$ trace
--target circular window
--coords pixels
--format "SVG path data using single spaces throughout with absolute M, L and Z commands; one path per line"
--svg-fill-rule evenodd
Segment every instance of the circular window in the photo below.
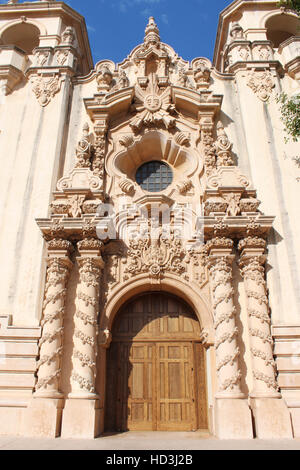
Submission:
M 141 187 L 143 189 L 150 192 L 157 192 L 162 191 L 168 187 L 172 182 L 173 178 L 173 174 L 171 168 L 166 164 L 162 162 L 158 161 L 151 161 L 146 163 L 139 167 L 136 173 L 136 181 Z

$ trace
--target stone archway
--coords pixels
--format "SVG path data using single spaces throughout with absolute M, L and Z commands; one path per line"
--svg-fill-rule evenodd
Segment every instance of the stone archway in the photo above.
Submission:
M 173 295 L 160 292 L 148 292 L 140 295 L 124 304 L 119 311 L 112 328 L 112 343 L 107 356 L 106 406 L 105 427 L 107 431 L 145 430 L 188 431 L 208 428 L 205 360 L 204 349 L 200 341 L 200 326 L 196 315 L 186 303 Z

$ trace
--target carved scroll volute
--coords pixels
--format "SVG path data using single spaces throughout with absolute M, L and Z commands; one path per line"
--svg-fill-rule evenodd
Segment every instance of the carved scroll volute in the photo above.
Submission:
M 59 381 L 61 373 L 61 357 L 63 350 L 63 327 L 68 276 L 72 266 L 69 256 L 72 249 L 72 243 L 61 238 L 55 238 L 50 241 L 48 245 L 47 274 L 43 306 L 42 329 L 42 336 L 39 343 L 39 360 L 37 366 L 37 370 L 38 380 L 35 389 L 35 396 L 45 398 L 59 398 L 63 396 L 59 389 Z
M 238 346 L 237 337 L 238 331 L 236 325 L 235 317 L 236 313 L 233 299 L 234 293 L 232 281 L 232 264 L 234 257 L 232 254 L 233 241 L 227 238 L 218 237 L 207 242 L 207 249 L 209 254 L 208 261 L 210 276 L 213 306 L 214 312 L 215 338 L 215 345 L 217 364 L 217 391 L 216 398 L 243 398 L 244 394 L 241 391 L 240 380 L 241 382 L 241 372 L 239 368 L 239 356 L 240 352 Z
M 273 341 L 271 333 L 271 324 L 269 312 L 269 306 L 265 276 L 265 270 L 264 265 L 266 261 L 265 251 L 266 243 L 262 238 L 250 236 L 240 241 L 239 248 L 241 251 L 240 266 L 242 275 L 243 276 L 247 302 L 247 310 L 249 321 L 250 345 L 252 360 L 253 388 L 250 395 L 253 398 L 261 397 L 274 398 L 280 397 L 276 380 L 276 367 L 273 355 Z
M 77 259 L 79 270 L 79 284 L 77 288 L 76 301 L 76 311 L 74 319 L 75 328 L 73 339 L 74 346 L 72 358 L 73 368 L 71 378 L 71 383 L 72 391 L 69 395 L 69 398 L 97 398 L 95 386 L 97 347 L 97 320 L 99 309 L 99 294 L 101 274 L 104 264 L 101 254 L 102 242 L 95 238 L 86 238 L 78 243 L 78 248 L 80 255 Z

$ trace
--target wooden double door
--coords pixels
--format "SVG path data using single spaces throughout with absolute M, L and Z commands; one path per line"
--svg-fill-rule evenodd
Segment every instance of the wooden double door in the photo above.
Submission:
M 206 377 L 205 371 L 204 351 L 199 339 L 200 330 L 198 321 L 187 305 L 175 297 L 165 294 L 151 293 L 140 297 L 126 306 L 119 315 L 113 329 L 113 340 L 107 357 L 106 418 L 106 430 L 115 431 L 135 430 L 190 431 L 198 429 L 207 429 Z

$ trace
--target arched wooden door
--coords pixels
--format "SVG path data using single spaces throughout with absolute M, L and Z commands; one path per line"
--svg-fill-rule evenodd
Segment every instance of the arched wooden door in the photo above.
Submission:
M 200 329 L 198 320 L 187 304 L 172 295 L 159 293 L 148 293 L 137 298 L 124 306 L 115 320 L 112 335 L 113 339 L 107 358 L 106 413 L 105 426 L 107 431 L 143 430 L 182 431 L 190 431 L 198 429 L 207 429 L 206 373 L 203 347 L 199 341 Z

